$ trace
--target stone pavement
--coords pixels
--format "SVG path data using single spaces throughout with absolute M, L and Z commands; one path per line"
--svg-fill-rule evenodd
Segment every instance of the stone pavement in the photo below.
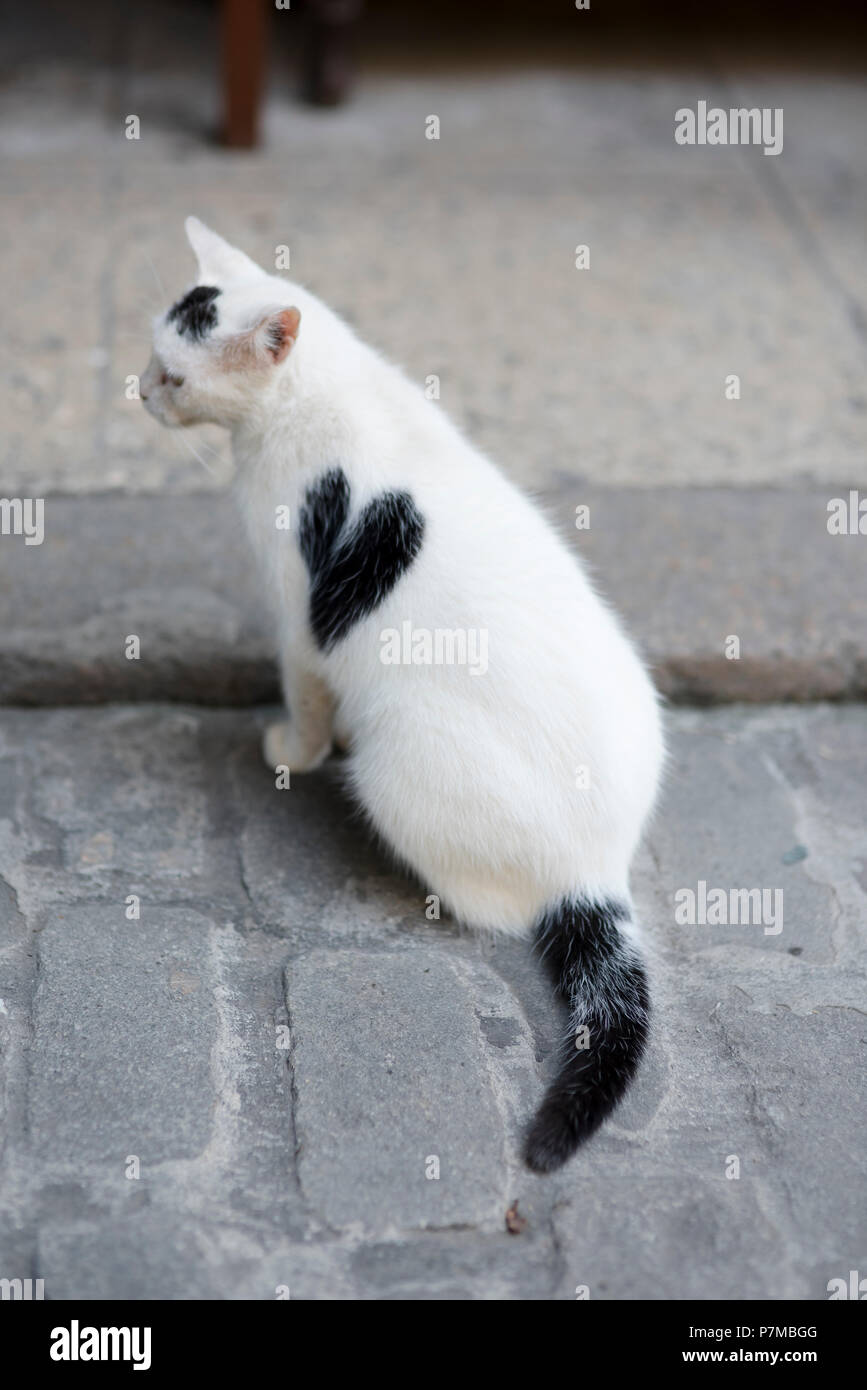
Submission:
M 424 891 L 389 868 L 352 815 L 340 789 L 339 762 L 278 792 L 257 751 L 263 713 L 142 704 L 98 709 L 6 710 L 0 719 L 0 925 L 0 1112 L 0 1242 L 3 1277 L 43 1277 L 47 1297 L 274 1298 L 283 1285 L 297 1298 L 570 1298 L 585 1284 L 592 1298 L 825 1298 L 827 1280 L 866 1266 L 864 1084 L 867 870 L 863 829 L 867 711 L 843 706 L 674 712 L 666 797 L 641 857 L 634 886 L 654 958 L 656 1027 L 647 1065 L 615 1120 L 556 1177 L 539 1180 L 520 1166 L 518 1135 L 540 1093 L 555 1031 L 554 1007 L 525 944 L 484 944 L 426 916 Z M 780 889 L 783 908 L 759 926 L 678 925 L 674 894 L 697 886 Z M 516 1199 L 527 1227 L 507 1234 L 505 1213 Z

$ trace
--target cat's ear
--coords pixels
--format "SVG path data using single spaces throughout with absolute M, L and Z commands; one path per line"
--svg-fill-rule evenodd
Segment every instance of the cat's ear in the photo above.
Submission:
M 198 262 L 200 283 L 215 284 L 226 284 L 238 279 L 263 274 L 259 266 L 241 251 L 231 245 L 193 215 L 185 220 L 185 228 L 188 240 Z
M 283 362 L 292 349 L 298 336 L 301 316 L 296 306 L 276 310 L 266 315 L 249 331 L 237 335 L 225 341 L 222 348 L 225 364 L 229 367 L 238 370 Z

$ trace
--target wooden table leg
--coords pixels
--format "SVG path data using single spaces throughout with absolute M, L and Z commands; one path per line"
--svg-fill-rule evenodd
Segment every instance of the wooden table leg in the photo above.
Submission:
M 250 148 L 258 144 L 260 107 L 265 63 L 264 59 L 266 24 L 265 0 L 221 0 L 221 41 L 224 107 L 222 139 L 227 146 L 238 148 Z

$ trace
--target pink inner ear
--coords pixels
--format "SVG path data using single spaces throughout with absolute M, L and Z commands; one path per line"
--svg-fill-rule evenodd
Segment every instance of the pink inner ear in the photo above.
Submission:
M 285 359 L 295 343 L 298 333 L 301 315 L 297 308 L 291 307 L 262 319 L 253 329 L 226 340 L 222 346 L 221 355 L 223 365 L 230 370 L 250 369 L 257 364 L 261 366 L 264 356 L 276 365 Z
M 297 339 L 301 316 L 298 308 L 290 307 L 271 317 L 268 322 L 267 335 L 267 349 L 275 364 L 283 361 L 290 351 Z

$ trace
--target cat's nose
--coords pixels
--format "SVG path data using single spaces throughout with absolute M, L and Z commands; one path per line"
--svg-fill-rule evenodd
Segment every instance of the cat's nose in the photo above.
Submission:
M 148 394 L 142 390 L 140 393 L 140 397 L 142 401 L 148 401 Z

